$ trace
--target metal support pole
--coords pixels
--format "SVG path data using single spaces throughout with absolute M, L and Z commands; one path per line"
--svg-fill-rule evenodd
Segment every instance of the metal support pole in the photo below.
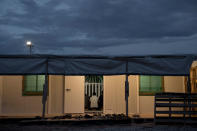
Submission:
M 187 94 L 188 99 L 189 111 L 191 112 L 192 108 L 191 107 L 191 99 L 190 101 L 191 97 L 191 82 L 190 75 L 188 75 L 187 87 L 187 91 L 188 95 Z M 190 119 L 191 117 L 191 113 L 189 115 Z
M 128 75 L 129 77 L 128 70 L 128 60 L 126 63 L 126 74 L 125 87 L 125 94 L 126 108 L 126 115 L 128 118 L 128 102 L 129 90 L 129 86 Z
M 32 55 L 32 45 L 29 46 L 30 51 L 30 55 Z
M 30 56 L 32 53 L 32 47 L 33 45 L 31 41 L 27 41 L 26 44 L 29 49 Z
M 190 75 L 188 75 L 187 88 L 187 93 L 191 93 L 191 82 Z
M 43 93 L 42 102 L 43 106 L 42 117 L 44 120 L 45 116 L 45 110 L 47 98 L 48 90 L 48 58 L 46 61 L 46 68 L 45 79 L 45 83 L 43 87 Z

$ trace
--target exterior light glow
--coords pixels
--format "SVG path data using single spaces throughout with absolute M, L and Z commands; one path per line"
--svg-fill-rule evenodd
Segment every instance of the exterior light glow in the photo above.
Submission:
M 29 49 L 30 56 L 32 53 L 32 49 L 33 45 L 31 41 L 26 41 L 26 44 Z
M 32 42 L 31 41 L 27 41 L 26 44 L 28 46 L 32 46 Z

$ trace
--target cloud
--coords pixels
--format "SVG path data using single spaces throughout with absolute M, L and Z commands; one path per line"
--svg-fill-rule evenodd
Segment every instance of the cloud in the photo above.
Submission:
M 174 43 L 182 42 L 183 38 L 185 43 L 190 42 L 195 42 L 196 39 L 192 38 L 197 35 L 197 0 L 192 0 L 188 1 L 182 0 L 106 0 L 66 0 L 62 1 L 50 0 L 33 0 L 29 1 L 25 0 L 2 0 L 0 6 L 0 45 L 4 45 L 0 50 L 0 54 L 7 53 L 27 53 L 26 47 L 24 47 L 25 40 L 31 40 L 35 45 L 34 51 L 37 53 L 54 53 L 68 51 L 66 52 L 79 51 L 86 51 L 94 49 L 98 51 L 105 48 L 109 48 L 113 46 L 121 46 L 133 44 L 142 44 L 151 43 L 164 44 L 169 42 Z M 13 50 L 8 47 L 13 45 L 14 42 L 18 46 Z

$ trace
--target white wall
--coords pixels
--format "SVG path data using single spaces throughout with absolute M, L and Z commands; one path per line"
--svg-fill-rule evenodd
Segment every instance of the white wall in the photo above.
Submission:
M 3 76 L 1 77 L 0 78 L 0 104 L 1 104 L 2 102 L 2 106 L 0 105 L 1 108 L 0 108 L 2 112 L 1 115 L 6 116 L 34 116 L 41 115 L 42 113 L 42 96 L 22 96 L 22 84 L 23 76 Z M 49 93 L 46 106 L 46 114 L 59 115 L 63 114 L 64 110 L 63 111 L 64 105 L 64 80 L 64 76 L 49 76 Z M 2 80 L 3 77 L 3 82 Z M 2 95 L 2 99 L 1 98 Z
M 137 114 L 139 111 L 139 104 L 138 106 L 139 102 L 139 98 L 138 94 L 139 94 L 138 90 L 137 86 L 138 88 L 138 78 L 135 76 L 134 75 L 130 75 L 129 78 L 129 99 L 128 97 L 129 103 L 128 101 L 129 105 L 129 113 L 130 115 Z
M 85 84 L 84 86 L 85 81 L 84 76 L 66 76 L 65 79 L 65 94 L 64 99 L 65 97 L 64 102 L 64 113 L 84 113 L 84 105 L 85 93 L 84 88 Z
M 125 80 L 125 76 L 123 75 L 121 76 L 104 76 L 104 113 L 115 113 L 119 114 L 120 113 L 125 113 L 125 100 L 124 96 L 125 90 L 124 84 Z M 139 76 L 136 76 L 133 75 L 129 76 L 129 84 L 130 88 L 129 93 L 130 94 L 129 99 L 129 115 L 138 114 L 142 117 L 153 117 L 154 109 L 154 96 L 139 96 Z M 164 79 L 164 84 L 165 92 L 185 92 L 184 81 L 184 77 L 180 77 L 176 76 L 175 77 L 165 76 Z
M 181 93 L 185 92 L 184 77 L 180 76 L 165 76 L 167 77 L 163 77 L 165 78 L 164 81 L 165 92 L 174 92 Z
M 51 114 L 73 113 L 84 113 L 84 76 L 68 76 L 64 78 L 63 76 L 49 76 L 49 92 L 48 113 Z M 2 97 L 3 101 L 2 102 L 2 106 L 1 110 L 3 115 L 38 115 L 42 113 L 42 96 L 22 96 L 22 76 L 3 76 L 3 83 L 0 76 L 0 90 L 3 86 L 3 92 Z M 115 113 L 119 114 L 121 113 L 125 113 L 125 75 L 120 75 L 118 76 L 104 76 L 104 113 L 108 114 L 109 113 Z M 129 94 L 130 92 L 129 101 L 129 113 L 130 115 L 134 114 L 138 114 L 143 117 L 153 117 L 154 100 L 154 96 L 139 96 L 139 77 L 130 75 L 129 78 L 129 83 L 130 87 Z M 164 81 L 165 92 L 185 92 L 184 83 L 184 77 L 173 77 L 165 76 Z M 63 88 L 65 83 L 65 89 Z
M 127 112 L 126 111 L 125 102 L 125 76 L 123 75 L 119 75 L 121 76 L 104 76 L 104 113 L 112 113 L 110 114 L 116 113 L 118 114 Z M 145 96 L 146 103 L 143 99 L 143 97 L 139 97 L 139 90 L 138 85 L 139 79 L 138 81 L 138 76 L 130 75 L 129 78 L 129 103 L 129 115 L 138 114 L 139 114 L 140 109 L 141 109 L 142 112 L 146 111 L 147 108 L 152 108 L 148 105 L 152 105 L 150 97 L 148 97 L 148 100 Z M 151 111 L 148 112 L 150 112 L 153 110 L 151 109 L 147 109 Z M 149 106 L 146 107 L 145 103 L 146 104 Z M 141 108 L 145 108 L 143 111 Z
M 48 113 L 51 114 L 55 115 L 59 115 L 63 114 L 64 110 L 63 107 L 64 109 L 64 76 L 56 75 L 50 75 L 49 78 L 49 94 L 48 101 L 49 99 L 48 109 Z
M 22 81 L 23 77 L 21 76 L 3 76 L 3 92 L 2 111 L 2 115 L 10 116 L 25 116 L 25 115 L 29 116 L 34 115 L 41 115 L 42 109 L 42 96 L 22 96 Z
M 2 112 L 2 99 L 3 85 L 3 79 L 1 75 L 0 78 L 0 116 Z
M 117 76 L 104 76 L 104 92 L 103 90 L 104 96 L 104 113 L 106 114 L 110 113 L 108 114 L 119 113 L 117 114 L 125 113 L 125 88 L 124 86 L 125 76 L 121 75 Z
M 185 92 L 184 81 L 184 77 L 180 76 L 165 76 L 164 79 L 164 91 L 167 92 L 177 92 L 181 93 Z M 140 96 L 140 115 L 143 117 L 153 117 L 154 113 L 154 96 Z

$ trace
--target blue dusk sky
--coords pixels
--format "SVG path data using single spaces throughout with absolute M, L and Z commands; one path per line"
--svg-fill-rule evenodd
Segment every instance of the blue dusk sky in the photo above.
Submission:
M 117 47 L 121 45 L 142 44 L 142 45 L 151 43 L 160 44 L 183 43 L 187 44 L 192 43 L 197 43 L 197 0 L 0 0 L 0 54 L 28 54 L 28 49 L 25 44 L 28 39 L 34 44 L 33 53 L 40 54 L 44 53 L 47 54 L 68 54 L 73 52 L 102 51 L 102 49 L 113 47 Z

